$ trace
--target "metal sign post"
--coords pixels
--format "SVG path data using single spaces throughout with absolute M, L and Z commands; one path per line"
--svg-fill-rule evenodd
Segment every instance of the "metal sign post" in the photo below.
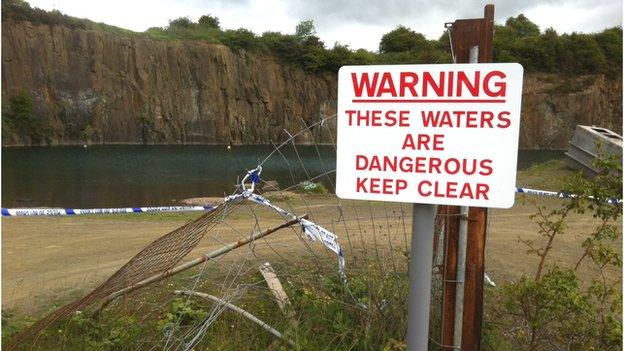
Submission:
M 430 304 L 432 269 L 433 243 L 436 206 L 424 204 L 413 204 L 411 250 L 409 272 L 410 285 L 408 305 L 408 319 L 407 344 L 410 351 L 428 350 Z

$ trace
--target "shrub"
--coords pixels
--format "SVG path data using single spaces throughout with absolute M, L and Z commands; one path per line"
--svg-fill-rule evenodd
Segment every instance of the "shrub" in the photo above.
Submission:
M 215 16 L 208 14 L 209 15 L 204 15 L 199 18 L 198 21 L 198 25 L 204 27 L 218 29 L 220 29 L 219 19 Z
M 352 64 L 443 63 L 451 61 L 448 36 L 445 32 L 439 39 L 428 40 L 422 34 L 404 26 L 399 26 L 382 36 L 378 54 L 362 49 L 354 51 L 343 45 L 336 44 L 330 49 L 319 39 L 312 19 L 298 22 L 294 34 L 284 34 L 276 32 L 267 32 L 259 37 L 247 29 L 221 30 L 218 17 L 208 14 L 200 17 L 196 24 L 186 16 L 171 20 L 166 28 L 149 28 L 144 34 L 157 39 L 188 39 L 222 43 L 235 50 L 245 49 L 272 53 L 285 62 L 291 63 L 312 72 L 328 71 L 335 72 L 343 65 Z M 494 40 L 494 62 L 520 62 L 526 71 L 557 72 L 572 74 L 609 74 L 615 76 L 622 75 L 622 27 L 610 28 L 595 34 L 559 34 L 551 28 L 541 32 L 538 26 L 522 14 L 507 19 L 504 25 L 495 25 Z M 2 0 L 2 19 L 22 20 L 51 25 L 64 25 L 72 28 L 105 30 L 125 35 L 135 34 L 123 29 L 65 15 L 57 11 L 49 12 L 32 7 L 26 2 L 19 0 Z
M 174 19 L 169 21 L 169 28 L 175 28 L 175 27 L 179 28 L 183 28 L 187 29 L 195 27 L 196 24 L 193 22 L 187 17 L 180 17 L 176 19 Z
M 259 41 L 257 41 L 254 33 L 249 30 L 242 28 L 235 30 L 227 30 L 222 33 L 219 40 L 225 45 L 234 50 L 239 50 L 243 49 L 252 50 L 259 47 Z
M 426 50 L 429 46 L 429 42 L 423 35 L 403 26 L 399 25 L 392 31 L 382 36 L 379 47 L 379 51 L 382 53 L 393 53 L 411 51 Z
M 608 277 L 610 271 L 621 271 L 622 266 L 620 217 L 622 213 L 622 204 L 608 203 L 610 199 L 621 196 L 622 190 L 621 161 L 615 157 L 603 155 L 594 160 L 594 167 L 600 170 L 592 180 L 587 179 L 580 173 L 569 179 L 565 187 L 566 192 L 580 195 L 565 202 L 558 208 L 549 211 L 543 206 L 536 203 L 537 212 L 533 216 L 543 237 L 543 242 L 519 240 L 527 246 L 527 253 L 538 256 L 538 263 L 535 276 L 524 275 L 519 281 L 503 284 L 502 289 L 494 294 L 493 312 L 487 319 L 486 330 L 488 334 L 485 338 L 491 348 L 539 350 L 545 349 L 612 350 L 621 349 L 622 330 L 621 315 L 621 278 Z M 566 233 L 566 220 L 570 214 L 590 212 L 600 223 L 592 232 L 586 234 L 581 246 L 582 252 L 573 266 L 564 267 L 549 257 L 557 237 Z M 591 282 L 580 282 L 576 273 L 581 264 L 587 261 L 597 268 L 600 272 Z M 510 344 L 502 344 L 501 338 Z
M 26 137 L 30 138 L 33 144 L 39 144 L 42 142 L 51 143 L 52 128 L 44 117 L 36 115 L 34 108 L 34 102 L 32 97 L 27 91 L 22 91 L 8 99 L 8 106 L 2 111 L 3 127 L 3 133 L 6 134 L 12 133 L 17 135 L 22 138 Z

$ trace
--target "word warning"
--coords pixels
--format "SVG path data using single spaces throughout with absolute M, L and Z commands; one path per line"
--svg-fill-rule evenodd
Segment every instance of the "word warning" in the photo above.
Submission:
M 523 68 L 517 63 L 502 64 L 416 65 L 346 66 L 340 68 L 338 86 L 336 194 L 341 198 L 401 202 L 508 208 L 514 203 L 523 73 Z

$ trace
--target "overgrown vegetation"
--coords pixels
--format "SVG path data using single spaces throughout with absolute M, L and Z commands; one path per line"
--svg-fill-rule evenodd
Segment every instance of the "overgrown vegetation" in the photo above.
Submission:
M 263 279 L 259 273 L 247 276 L 237 283 L 241 287 L 250 286 L 234 304 L 263 320 L 296 342 L 298 350 L 403 350 L 407 318 L 407 302 L 405 298 L 408 287 L 406 274 L 388 273 L 384 275 L 377 273 L 370 274 L 353 267 L 348 290 L 337 276 L 323 276 L 313 271 L 316 265 L 307 263 L 297 267 L 285 267 L 279 270 L 283 285 L 292 303 L 292 308 L 297 314 L 298 324 L 294 324 L 282 314 L 269 291 L 252 287 Z M 173 297 L 171 286 L 188 280 L 190 275 L 177 277 L 162 286 L 152 288 L 107 310 L 96 319 L 87 311 L 79 313 L 46 329 L 36 343 L 35 349 L 46 350 L 75 350 L 82 349 L 105 350 L 129 350 L 162 348 L 169 336 L 173 334 L 173 340 L 187 333 L 193 336 L 193 330 L 205 320 L 214 305 L 200 298 Z M 227 310 L 211 324 L 202 341 L 193 349 L 200 350 L 289 350 L 287 346 L 253 323 L 231 311 Z M 3 343 L 7 343 L 16 332 L 33 321 L 16 319 L 6 311 L 3 315 Z M 219 288 L 208 279 L 202 279 L 196 290 L 220 296 Z M 224 279 L 211 273 L 212 279 Z
M 32 97 L 27 91 L 22 91 L 3 103 L 2 116 L 2 136 L 6 138 L 11 136 L 16 135 L 22 138 L 29 138 L 33 144 L 39 144 L 44 142 L 49 144 L 52 133 L 52 129 L 47 120 L 35 112 L 34 102 Z
M 21 0 L 2 0 L 2 19 L 12 19 L 20 21 L 29 21 L 33 23 L 52 25 L 60 25 L 75 29 L 99 29 L 119 33 L 128 34 L 133 33 L 132 31 L 102 23 L 97 23 L 87 19 L 78 18 L 66 15 L 57 10 L 48 11 L 31 6 L 27 1 Z
M 618 226 L 622 212 L 622 204 L 611 204 L 610 200 L 619 198 L 622 194 L 621 159 L 610 156 L 594 159 L 594 167 L 600 170 L 597 176 L 589 181 L 580 173 L 568 179 L 564 188 L 566 192 L 581 195 L 561 203 L 560 207 L 550 210 L 533 199 L 537 212 L 532 217 L 536 222 L 543 240 L 536 242 L 518 238 L 527 248 L 527 254 L 537 256 L 538 262 L 534 275 L 524 275 L 517 281 L 506 283 L 498 290 L 492 293 L 490 307 L 491 311 L 487 319 L 487 346 L 492 349 L 560 350 L 617 350 L 622 348 L 621 296 L 621 232 Z M 570 215 L 590 213 L 599 223 L 592 232 L 583 234 L 581 255 L 568 267 L 550 257 L 559 237 L 567 234 L 566 220 Z M 582 264 L 591 266 L 599 273 L 590 281 L 580 281 L 578 271 Z
M 227 45 L 233 50 L 245 50 L 274 55 L 284 61 L 314 72 L 336 72 L 342 65 L 409 63 L 451 63 L 448 35 L 444 34 L 438 39 L 430 40 L 411 29 L 400 25 L 382 37 L 377 53 L 361 49 L 352 49 L 337 42 L 329 47 L 317 36 L 313 21 L 308 20 L 298 23 L 294 34 L 285 34 L 277 32 L 268 32 L 258 35 L 245 28 L 233 29 L 221 29 L 218 17 L 209 14 L 202 16 L 195 22 L 187 17 L 172 19 L 167 27 L 153 27 L 142 33 L 133 33 L 159 39 L 180 40 L 199 40 Z M 494 37 L 494 62 L 520 62 L 527 71 L 578 74 L 600 73 L 605 74 L 621 74 L 622 60 L 622 27 L 610 28 L 594 34 L 560 34 L 551 28 L 543 30 L 521 14 L 507 19 L 504 25 L 496 25 Z M 2 0 L 2 17 L 53 25 L 64 25 L 72 28 L 91 29 L 101 29 L 119 32 L 132 33 L 126 30 L 65 15 L 57 11 L 50 12 L 30 7 L 27 2 L 20 0 Z

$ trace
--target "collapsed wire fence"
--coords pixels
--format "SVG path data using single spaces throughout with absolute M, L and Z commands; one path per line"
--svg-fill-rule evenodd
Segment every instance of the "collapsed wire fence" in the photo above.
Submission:
M 189 350 L 200 343 L 210 334 L 212 324 L 221 318 L 226 305 L 253 298 L 272 303 L 273 299 L 264 282 L 258 275 L 258 265 L 269 261 L 285 284 L 297 289 L 308 280 L 326 279 L 346 291 L 349 300 L 339 302 L 360 312 L 374 310 L 361 291 L 350 291 L 344 263 L 335 264 L 346 256 L 350 262 L 346 269 L 347 275 L 351 266 L 375 272 L 381 276 L 406 274 L 409 219 L 401 204 L 384 205 L 340 200 L 327 194 L 334 192 L 333 164 L 324 159 L 324 149 L 335 148 L 335 116 L 330 116 L 310 125 L 303 124 L 302 130 L 294 134 L 289 133 L 286 141 L 274 147 L 274 151 L 258 164 L 256 170 L 276 162 L 291 176 L 291 184 L 283 188 L 251 171 L 244 177 L 256 177 L 247 189 L 243 179 L 234 195 L 225 199 L 224 203 L 213 208 L 205 208 L 208 213 L 161 237 L 149 245 L 91 293 L 53 312 L 12 338 L 9 348 L 40 347 L 56 342 L 46 331 L 56 324 L 68 326 L 75 315 L 86 314 L 95 309 L 97 317 L 107 314 L 123 316 L 131 306 L 140 313 L 142 321 L 153 318 L 161 322 L 154 333 L 137 340 L 133 347 L 154 349 Z M 163 310 L 181 309 L 198 304 L 192 294 L 167 297 L 155 304 L 146 303 L 141 297 L 150 294 L 150 290 L 165 290 L 172 294 L 175 288 L 189 292 L 209 292 L 220 297 L 224 303 L 214 304 L 199 318 L 182 318 L 174 313 L 170 320 L 161 317 Z M 197 246 L 200 240 L 209 242 L 208 247 L 225 247 L 232 242 L 249 242 L 218 257 L 207 259 L 190 270 L 188 275 L 169 275 L 186 257 L 193 258 L 194 254 L 206 257 L 206 252 L 198 252 Z M 298 225 L 284 225 L 280 233 L 254 240 L 249 239 L 269 228 L 282 225 L 288 219 L 296 219 Z M 299 139 L 306 139 L 307 149 L 314 149 L 314 153 L 302 152 Z M 332 232 L 336 234 L 342 248 L 331 244 Z M 247 337 L 267 337 L 258 331 Z M 315 138 L 322 138 L 327 143 L 317 143 Z M 384 304 L 397 304 L 402 299 L 398 299 Z M 267 200 L 269 207 L 261 205 L 263 199 Z M 314 244 L 316 238 L 325 245 Z M 289 328 L 273 320 L 279 327 Z M 289 151 L 295 158 L 285 156 Z M 315 317 L 300 315 L 302 319 Z M 311 222 L 300 216 L 310 217 Z
M 334 196 L 334 164 L 330 156 L 335 150 L 335 114 L 310 124 L 302 121 L 302 129 L 296 133 L 285 132 L 288 137 L 242 176 L 234 193 L 217 206 L 199 206 L 207 213 L 152 242 L 89 294 L 53 312 L 11 338 L 9 349 L 42 349 L 68 346 L 66 340 L 50 330 L 73 330 L 77 316 L 88 315 L 109 322 L 131 316 L 136 323 L 148 327 L 124 342 L 124 349 L 175 350 L 191 350 L 197 347 L 240 350 L 240 345 L 254 349 L 296 344 L 310 347 L 308 338 L 314 336 L 338 349 L 368 345 L 387 346 L 389 340 L 404 341 L 407 319 L 408 274 L 411 219 L 411 209 L 405 204 L 342 200 Z M 430 344 L 441 347 L 442 311 L 445 291 L 449 286 L 442 275 L 447 246 L 443 232 L 450 218 L 447 213 L 439 212 L 436 219 L 430 325 Z M 293 303 L 294 321 L 277 308 L 275 295 L 258 269 L 267 262 L 271 264 Z M 320 335 L 315 318 L 333 318 L 320 323 L 339 323 L 343 314 L 350 316 L 349 327 L 376 328 L 378 335 L 329 328 Z M 276 168 L 290 176 L 290 184 L 280 184 L 262 177 L 262 168 Z M 258 319 L 252 323 L 233 311 L 232 306 Z M 259 327 L 258 323 L 269 326 L 281 339 Z M 329 315 L 309 313 L 319 308 Z M 213 301 L 200 296 L 212 296 Z

